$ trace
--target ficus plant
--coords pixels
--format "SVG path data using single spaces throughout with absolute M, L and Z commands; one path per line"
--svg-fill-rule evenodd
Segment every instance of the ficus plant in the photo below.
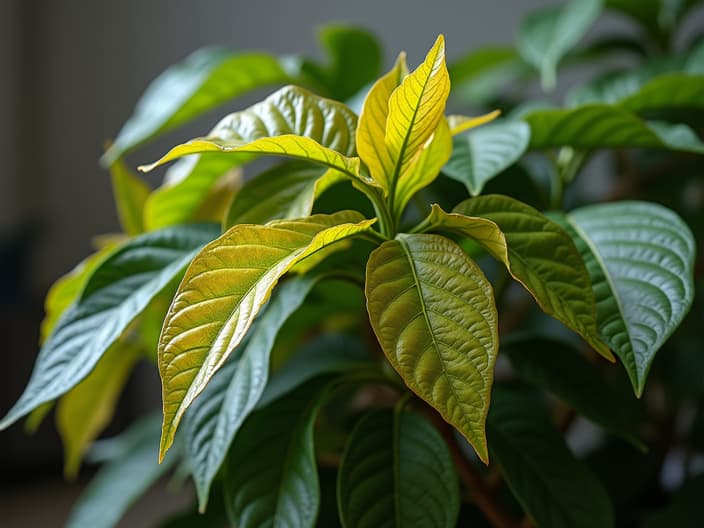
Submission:
M 696 2 L 575 0 L 525 17 L 514 48 L 480 48 L 447 67 L 444 37 L 439 36 L 417 68 L 409 68 L 403 52 L 381 77 L 382 54 L 375 37 L 358 28 L 330 25 L 320 32 L 329 61 L 202 49 L 154 81 L 102 160 L 110 168 L 123 235 L 103 238 L 98 250 L 53 286 L 47 297 L 41 350 L 26 390 L 1 422 L 2 429 L 26 416 L 32 429 L 53 409 L 65 447 L 67 476 L 76 476 L 84 456 L 104 463 L 68 520 L 68 526 L 114 526 L 135 499 L 174 467 L 176 479 L 192 476 L 197 503 L 162 526 L 521 527 L 696 526 L 697 497 L 704 491 L 704 365 L 700 357 L 702 303 L 687 316 L 703 281 L 695 253 L 703 238 L 704 182 L 701 177 L 704 94 L 704 44 L 674 45 L 683 18 Z M 154 191 L 123 159 L 126 154 L 145 142 L 253 89 L 281 85 L 260 103 L 224 116 L 207 135 L 177 145 L 143 172 L 176 160 Z M 156 364 L 162 382 L 163 412 L 142 418 L 117 438 L 96 440 L 108 424 L 130 372 L 141 359 Z M 639 37 L 582 38 L 605 9 L 631 17 Z M 561 70 L 583 67 L 599 73 L 555 100 Z M 608 71 L 610 59 L 626 56 L 633 67 Z M 545 91 L 545 100 L 527 99 L 536 80 Z M 455 106 L 476 117 L 449 113 Z M 242 176 L 245 165 L 259 172 Z M 612 180 L 595 179 L 604 170 Z

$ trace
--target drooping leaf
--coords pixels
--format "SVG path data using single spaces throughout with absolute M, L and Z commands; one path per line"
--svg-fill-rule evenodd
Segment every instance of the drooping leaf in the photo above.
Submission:
M 294 392 L 251 415 L 243 425 L 240 434 L 236 437 L 224 466 L 225 490 L 225 500 L 231 523 L 241 528 L 268 526 L 275 528 L 294 526 L 301 528 L 311 528 L 315 526 L 320 500 L 320 493 L 314 447 L 314 425 L 317 414 L 327 392 L 319 383 L 313 383 Z
M 163 185 L 154 191 L 146 202 L 144 214 L 144 223 L 147 230 L 154 230 L 178 224 L 196 221 L 210 221 L 220 223 L 223 217 L 216 208 L 211 208 L 209 218 L 197 218 L 199 212 L 203 209 L 210 192 L 217 187 L 218 183 L 230 179 L 236 189 L 241 185 L 242 177 L 238 165 L 242 162 L 232 157 L 212 153 L 185 157 L 169 168 Z M 219 189 L 220 194 L 226 194 L 225 190 Z
M 621 202 L 588 206 L 573 211 L 560 218 L 573 238 L 587 265 L 597 302 L 597 318 L 601 335 L 623 362 L 637 395 L 641 396 L 654 355 L 677 327 L 690 308 L 694 296 L 693 273 L 695 245 L 691 232 L 687 226 L 674 212 L 656 204 L 641 202 Z
M 367 266 L 366 295 L 371 324 L 386 356 L 408 387 L 440 412 L 444 419 L 457 428 L 470 442 L 482 460 L 488 461 L 484 427 L 493 377 L 493 369 L 498 348 L 497 317 L 491 286 L 477 265 L 452 240 L 436 235 L 399 235 L 396 240 L 385 242 L 371 254 Z
M 110 422 L 118 399 L 131 370 L 141 352 L 140 348 L 128 342 L 118 342 L 108 349 L 91 373 L 77 385 L 61 397 L 57 406 L 56 418 L 58 430 L 64 444 L 65 470 L 66 477 L 72 478 L 77 475 L 81 461 L 91 444 Z
M 306 296 L 320 278 L 313 275 L 293 278 L 278 289 L 261 316 L 238 357 L 219 372 L 199 397 L 194 401 L 184 419 L 184 440 L 186 454 L 196 486 L 201 510 L 205 509 L 212 481 L 223 462 L 232 441 L 241 425 L 258 403 L 268 380 L 270 354 L 279 330 L 289 317 L 303 302 Z
M 112 449 L 117 454 L 100 469 L 86 489 L 73 509 L 66 524 L 66 528 L 111 528 L 116 526 L 125 513 L 135 501 L 163 475 L 167 472 L 177 459 L 175 456 L 167 458 L 163 463 L 159 464 L 155 455 L 158 449 L 160 425 L 160 416 L 156 414 L 142 419 L 131 426 L 128 430 L 118 437 L 110 440 Z
M 243 338 L 260 309 L 268 299 L 278 280 L 297 263 L 334 243 L 368 231 L 374 220 L 365 220 L 356 212 L 349 211 L 330 215 L 317 215 L 299 220 L 275 221 L 263 226 L 244 224 L 236 225 L 219 238 L 208 245 L 193 259 L 174 299 L 164 324 L 159 346 L 159 368 L 162 379 L 164 410 L 164 422 L 161 455 L 165 453 L 172 441 L 179 421 L 186 409 Z
M 530 136 L 530 128 L 525 123 L 517 121 L 506 121 L 487 125 L 463 135 L 453 138 L 452 157 L 442 170 L 445 174 L 464 184 L 473 196 L 479 195 L 487 182 L 520 159 L 527 148 Z
M 602 486 L 585 465 L 575 459 L 560 434 L 551 422 L 539 399 L 532 392 L 516 388 L 496 387 L 487 424 L 491 457 L 500 465 L 503 476 L 514 495 L 535 525 L 547 528 L 560 528 L 568 526 L 576 528 L 613 527 L 613 514 L 609 498 Z
M 228 211 L 225 223 L 226 228 L 242 223 L 262 224 L 275 219 L 301 218 L 310 215 L 316 198 L 343 176 L 337 171 L 324 169 L 304 162 L 290 161 L 276 166 L 262 173 L 245 183 L 233 201 Z
M 366 85 L 375 80 L 381 70 L 382 54 L 381 47 L 377 38 L 363 28 L 339 24 L 328 24 L 319 29 L 318 34 L 319 41 L 329 56 L 329 64 L 322 66 L 310 61 L 305 62 L 303 68 L 304 73 L 312 76 L 326 91 L 333 99 L 344 101 L 353 96 Z
M 591 363 L 564 345 L 554 341 L 539 339 L 502 348 L 502 352 L 507 354 L 515 371 L 522 379 L 546 389 L 565 402 L 586 418 L 643 449 L 643 443 L 638 437 L 638 428 L 644 415 L 632 396 L 630 402 L 606 380 Z
M 357 123 L 356 115 L 341 103 L 319 97 L 299 87 L 287 86 L 246 110 L 228 115 L 219 122 L 207 137 L 195 139 L 173 148 L 157 162 L 139 169 L 148 171 L 159 165 L 186 155 L 213 152 L 236 154 L 285 156 L 312 162 L 336 169 L 354 179 L 359 177 L 359 159 L 350 157 L 356 152 L 354 135 Z
M 634 147 L 681 150 L 687 152 L 704 153 L 704 145 L 689 127 L 654 121 L 645 121 L 624 108 L 600 104 L 590 104 L 570 109 L 546 109 L 529 112 L 524 119 L 531 127 L 530 149 L 544 149 L 565 146 L 584 149 Z
M 87 376 L 107 349 L 114 343 L 133 320 L 146 308 L 150 301 L 177 279 L 198 249 L 219 234 L 218 226 L 205 224 L 201 225 L 180 226 L 146 234 L 132 240 L 107 257 L 93 273 L 83 289 L 80 299 L 65 312 L 40 351 L 30 380 L 22 396 L 0 424 L 0 429 L 5 428 L 40 404 L 62 395 Z
M 359 420 L 348 440 L 338 474 L 338 506 L 340 518 L 345 528 L 407 527 L 440 528 L 455 528 L 460 504 L 458 480 L 450 454 L 443 438 L 433 426 L 418 414 L 405 411 L 379 410 L 368 413 Z
M 453 231 L 471 238 L 481 245 L 495 258 L 504 264 L 513 277 L 529 291 L 544 312 L 554 317 L 581 336 L 597 351 L 608 359 L 613 359 L 608 347 L 600 340 L 596 324 L 596 306 L 588 274 L 581 257 L 570 237 L 560 226 L 533 208 L 509 197 L 498 195 L 487 195 L 470 199 L 460 203 L 450 215 L 435 205 L 425 223 L 425 230 Z
M 186 122 L 231 99 L 257 88 L 287 82 L 288 77 L 279 59 L 262 53 L 235 53 L 219 48 L 207 48 L 195 52 L 180 63 L 169 68 L 151 83 L 139 101 L 132 116 L 119 133 L 115 141 L 103 158 L 105 164 L 110 165 L 123 154 L 151 138 Z
M 601 0 L 571 0 L 564 5 L 557 7 L 551 7 L 531 12 L 522 20 L 518 35 L 517 47 L 522 57 L 540 72 L 543 88 L 550 91 L 555 87 L 557 75 L 557 66 L 566 53 L 572 49 L 582 38 L 599 15 L 601 11 L 602 4 Z
M 145 203 L 151 191 L 148 185 L 135 174 L 131 172 L 122 159 L 118 159 L 110 165 L 111 177 L 114 197 L 121 226 L 128 235 L 136 235 L 144 232 L 143 214 Z
M 392 69 L 378 80 L 371 88 L 364 101 L 360 115 L 359 122 L 356 132 L 357 149 L 361 158 L 367 166 L 372 177 L 382 188 L 387 195 L 392 189 L 391 176 L 393 162 L 389 152 L 384 145 L 389 108 L 389 100 L 393 92 L 408 74 L 405 55 L 401 53 Z

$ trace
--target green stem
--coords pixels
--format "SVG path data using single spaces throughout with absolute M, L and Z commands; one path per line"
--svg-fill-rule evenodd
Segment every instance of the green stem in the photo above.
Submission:
M 379 221 L 379 227 L 381 235 L 386 239 L 391 239 L 396 235 L 393 218 L 384 200 L 375 190 L 372 190 L 367 194 L 373 204 L 376 215 Z

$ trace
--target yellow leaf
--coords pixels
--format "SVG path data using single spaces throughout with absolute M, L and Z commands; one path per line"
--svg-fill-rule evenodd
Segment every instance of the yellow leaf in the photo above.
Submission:
M 449 124 L 451 134 L 454 136 L 471 129 L 492 121 L 498 117 L 502 113 L 498 110 L 493 111 L 483 115 L 471 117 L 460 115 L 449 115 L 447 119 Z
M 136 235 L 144 232 L 143 215 L 144 206 L 151 191 L 148 185 L 129 169 L 122 159 L 118 158 L 110 167 L 111 177 L 114 197 L 121 226 L 128 235 Z
M 366 220 L 356 211 L 344 211 L 331 215 L 316 215 L 302 219 L 273 221 L 265 225 L 239 224 L 205 247 L 193 260 L 186 272 L 167 315 L 159 342 L 158 361 L 162 380 L 164 416 L 160 454 L 162 458 L 172 442 L 178 425 L 186 409 L 245 336 L 254 319 L 271 294 L 279 279 L 303 259 L 341 240 L 368 232 L 375 220 Z
M 385 146 L 386 125 L 389 109 L 389 100 L 393 91 L 397 88 L 408 73 L 405 57 L 405 53 L 401 53 L 394 66 L 389 72 L 374 83 L 363 104 L 356 133 L 357 152 L 369 169 L 372 178 L 380 184 L 385 194 L 389 193 L 392 186 L 390 179 L 393 170 L 394 162 Z

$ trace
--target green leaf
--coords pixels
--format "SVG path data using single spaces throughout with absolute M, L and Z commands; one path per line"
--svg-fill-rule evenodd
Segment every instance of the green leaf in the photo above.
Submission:
M 701 498 L 704 493 L 704 475 L 698 475 L 685 482 L 680 489 L 675 492 L 671 502 L 666 508 L 651 514 L 647 515 L 644 524 L 644 528 L 668 528 L 672 527 L 683 528 L 697 528 L 701 522 Z
M 196 485 L 201 511 L 204 511 L 212 482 L 224 460 L 231 443 L 241 425 L 258 403 L 268 380 L 270 354 L 279 330 L 293 312 L 297 310 L 319 278 L 315 276 L 303 276 L 288 281 L 279 288 L 256 324 L 239 356 L 220 370 L 190 408 L 184 419 L 184 439 L 186 454 Z
M 315 418 L 327 392 L 319 383 L 303 387 L 250 416 L 235 439 L 224 467 L 225 489 L 225 500 L 231 522 L 240 528 L 267 526 L 278 528 L 293 526 L 301 528 L 314 527 L 319 508 L 320 494 L 314 447 L 314 430 Z
M 407 527 L 452 528 L 456 526 L 460 503 L 458 480 L 450 454 L 443 438 L 431 424 L 419 415 L 408 411 L 378 410 L 365 414 L 355 426 L 347 442 L 338 474 L 338 508 L 342 525 L 346 528 Z
M 131 371 L 139 356 L 141 348 L 127 342 L 118 342 L 107 350 L 94 369 L 88 376 L 59 399 L 56 414 L 57 428 L 64 444 L 65 462 L 65 475 L 69 478 L 74 478 L 78 473 L 81 461 L 91 444 L 109 423 L 112 418 L 117 401 Z
M 348 99 L 377 77 L 380 71 L 382 63 L 382 50 L 377 38 L 364 29 L 356 27 L 338 24 L 329 24 L 322 27 L 318 32 L 319 41 L 328 54 L 330 63 L 325 67 L 311 62 L 304 63 L 304 72 L 312 76 L 318 83 L 324 87 L 329 95 L 337 100 L 343 101 Z
M 523 58 L 540 72 L 543 88 L 550 91 L 556 86 L 557 67 L 562 57 L 577 44 L 590 28 L 601 12 L 601 0 L 571 0 L 563 6 L 546 8 L 529 13 L 522 21 L 519 29 L 517 45 L 520 53 Z
M 319 215 L 297 220 L 271 222 L 265 226 L 242 224 L 235 226 L 203 249 L 193 260 L 187 271 L 166 317 L 159 345 L 159 368 L 162 379 L 164 410 L 164 423 L 161 452 L 161 457 L 171 444 L 178 424 L 184 412 L 243 338 L 260 309 L 268 299 L 278 280 L 300 261 L 337 242 L 368 231 L 375 220 L 365 220 L 356 212 L 348 211 L 330 215 Z
M 242 161 L 229 156 L 211 153 L 184 157 L 169 168 L 163 185 L 155 190 L 147 200 L 144 212 L 144 223 L 147 230 L 154 230 L 183 223 L 205 220 L 221 223 L 223 214 L 215 208 L 204 218 L 198 218 L 199 212 L 204 209 L 211 192 L 224 182 L 235 188 L 242 184 L 242 175 L 238 167 Z M 227 194 L 227 190 L 219 189 L 220 193 Z
M 142 419 L 134 424 L 125 432 L 117 438 L 110 440 L 117 455 L 99 470 L 74 507 L 66 524 L 66 528 L 111 528 L 117 525 L 124 514 L 136 500 L 162 476 L 167 472 L 176 460 L 176 457 L 169 457 L 162 464 L 158 463 L 155 454 L 158 448 L 160 425 L 160 416 L 156 414 Z
M 531 126 L 531 139 L 529 149 L 545 149 L 566 146 L 582 149 L 637 147 L 679 150 L 697 153 L 704 153 L 704 145 L 690 128 L 684 125 L 673 125 L 668 123 L 643 120 L 626 109 L 602 104 L 590 104 L 571 109 L 547 109 L 530 112 L 524 119 Z
M 325 374 L 341 373 L 350 371 L 374 368 L 374 364 L 360 341 L 350 336 L 338 334 L 322 334 L 307 342 L 272 375 L 258 403 L 258 407 L 266 405 L 288 393 L 312 379 Z
M 279 59 L 262 53 L 235 53 L 219 48 L 207 48 L 195 52 L 181 62 L 169 68 L 151 83 L 137 104 L 133 114 L 119 133 L 116 140 L 103 157 L 103 164 L 110 165 L 123 154 L 151 138 L 186 122 L 231 99 L 257 88 L 286 82 L 288 77 Z
M 533 208 L 509 197 L 498 195 L 487 195 L 470 199 L 460 203 L 450 215 L 434 205 L 424 224 L 426 230 L 453 231 L 473 239 L 506 266 L 511 275 L 529 291 L 543 311 L 555 318 L 580 335 L 597 351 L 608 359 L 613 359 L 608 347 L 600 340 L 596 324 L 596 307 L 589 276 L 581 257 L 567 233 L 557 224 Z
M 235 197 L 230 205 L 225 222 L 226 228 L 245 223 L 262 224 L 275 219 L 301 218 L 311 214 L 315 199 L 342 177 L 338 171 L 328 170 L 300 161 L 290 161 L 276 166 L 247 181 Z
M 647 83 L 636 92 L 620 101 L 621 105 L 634 112 L 644 112 L 656 110 L 676 108 L 699 109 L 704 108 L 704 75 L 692 75 L 681 73 L 673 73 L 659 76 Z
M 113 192 L 121 225 L 125 233 L 132 235 L 136 235 L 145 231 L 144 227 L 143 214 L 145 203 L 151 191 L 148 185 L 136 175 L 130 171 L 122 159 L 118 159 L 110 165 Z
M 218 234 L 219 228 L 213 225 L 192 225 L 175 227 L 143 235 L 132 240 L 110 255 L 94 272 L 86 284 L 80 298 L 62 317 L 40 351 L 30 380 L 22 396 L 0 424 L 0 430 L 5 428 L 40 404 L 62 395 L 88 375 L 101 357 L 117 340 L 128 326 L 156 296 L 174 282 L 200 247 Z
M 366 295 L 371 324 L 386 356 L 408 387 L 441 413 L 444 419 L 458 429 L 470 442 L 482 460 L 488 461 L 484 427 L 493 377 L 493 369 L 498 348 L 497 315 L 491 286 L 477 265 L 452 240 L 436 235 L 399 235 L 396 240 L 385 242 L 370 255 L 367 266 Z
M 139 169 L 149 171 L 157 166 L 186 155 L 213 152 L 254 155 L 265 155 L 284 156 L 308 161 L 339 170 L 352 179 L 359 178 L 359 159 L 349 157 L 355 153 L 355 142 L 354 138 L 357 121 L 355 114 L 343 104 L 319 97 L 299 87 L 287 86 L 246 110 L 228 115 L 220 121 L 207 137 L 195 139 L 173 148 L 157 162 Z
M 597 318 L 601 335 L 623 362 L 637 395 L 642 394 L 647 375 L 655 354 L 681 322 L 691 305 L 694 296 L 693 273 L 695 245 L 690 229 L 675 213 L 657 204 L 642 202 L 619 202 L 588 206 L 575 210 L 564 216 L 562 220 L 572 236 L 587 265 L 597 302 Z
M 531 392 L 514 388 L 496 387 L 487 424 L 491 456 L 499 465 L 509 487 L 535 526 L 550 528 L 592 528 L 596 526 L 607 528 L 614 525 L 612 509 L 608 496 L 600 483 L 583 463 L 576 460 L 549 419 L 540 401 Z
M 540 339 L 508 346 L 501 351 L 507 354 L 514 369 L 521 378 L 547 390 L 572 407 L 580 414 L 608 431 L 625 439 L 643 450 L 645 445 L 638 437 L 638 429 L 644 414 L 633 397 L 629 400 L 609 383 L 604 378 L 595 367 L 583 357 L 559 342 Z
M 473 196 L 480 195 L 485 184 L 504 170 L 519 160 L 527 148 L 530 136 L 530 128 L 525 123 L 517 121 L 505 121 L 487 125 L 460 136 L 453 137 L 453 144 L 452 157 L 443 169 L 443 173 L 464 184 Z

